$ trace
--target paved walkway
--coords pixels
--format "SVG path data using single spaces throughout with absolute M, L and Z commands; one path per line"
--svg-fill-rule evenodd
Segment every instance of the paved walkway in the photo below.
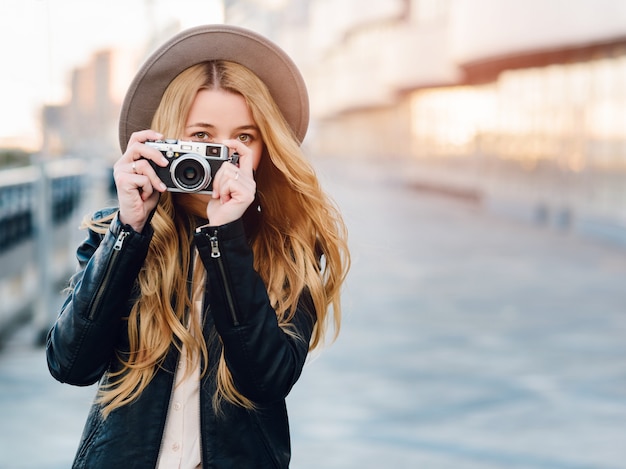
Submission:
M 495 217 L 476 205 L 407 189 L 402 171 L 325 160 L 318 163 L 320 175 L 346 215 L 350 229 L 354 266 L 344 295 L 345 321 L 338 342 L 309 363 L 289 399 L 293 441 L 293 469 L 425 468 L 430 469 L 609 469 L 626 467 L 626 250 Z M 69 467 L 94 390 L 56 384 L 47 373 L 43 351 L 29 346 L 27 330 L 15 338 L 0 355 L 0 469 L 57 469 Z

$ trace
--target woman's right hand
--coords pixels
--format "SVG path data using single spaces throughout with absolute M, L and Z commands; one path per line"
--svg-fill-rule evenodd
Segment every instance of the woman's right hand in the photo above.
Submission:
M 162 167 L 167 166 L 168 161 L 159 150 L 144 144 L 149 140 L 162 140 L 163 135 L 152 130 L 146 130 L 132 133 L 126 151 L 120 159 L 114 164 L 113 173 L 119 201 L 119 222 L 130 225 L 137 233 L 142 231 L 150 214 L 158 202 L 160 193 L 166 191 L 166 186 L 159 178 L 148 160 L 152 161 Z

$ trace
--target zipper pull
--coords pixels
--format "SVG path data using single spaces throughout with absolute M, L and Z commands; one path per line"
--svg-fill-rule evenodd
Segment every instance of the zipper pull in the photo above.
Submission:
M 129 232 L 125 231 L 121 231 L 117 238 L 117 239 L 113 247 L 114 250 L 119 251 L 121 250 L 124 241 L 129 234 Z
M 219 248 L 217 235 L 217 231 L 215 231 L 213 235 L 209 238 L 211 246 L 211 257 L 213 258 L 217 258 L 221 257 L 221 254 Z

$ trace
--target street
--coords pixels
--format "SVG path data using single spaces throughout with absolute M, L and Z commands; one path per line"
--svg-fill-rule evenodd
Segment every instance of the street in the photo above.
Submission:
M 315 162 L 324 186 L 341 207 L 349 227 L 353 266 L 345 289 L 343 327 L 336 342 L 311 359 L 288 399 L 292 436 L 294 469 L 424 468 L 429 469 L 613 469 L 626 467 L 626 249 L 543 227 L 535 226 L 491 214 L 476 202 L 409 189 L 410 172 L 398 165 L 324 159 Z M 32 347 L 27 329 L 16 335 L 0 354 L 0 469 L 69 469 L 95 388 L 76 388 L 55 382 L 48 374 L 43 349 Z

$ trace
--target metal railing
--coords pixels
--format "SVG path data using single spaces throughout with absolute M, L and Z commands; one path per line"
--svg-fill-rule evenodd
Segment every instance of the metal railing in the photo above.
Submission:
M 16 169 L 0 170 L 0 343 L 20 325 L 31 320 L 38 330 L 37 335 L 41 338 L 49 326 L 52 319 L 52 312 L 55 308 L 53 291 L 66 280 L 74 265 L 71 254 L 73 239 L 72 232 L 76 231 L 75 215 L 81 202 L 86 184 L 85 173 L 85 163 L 81 160 L 61 159 Z

